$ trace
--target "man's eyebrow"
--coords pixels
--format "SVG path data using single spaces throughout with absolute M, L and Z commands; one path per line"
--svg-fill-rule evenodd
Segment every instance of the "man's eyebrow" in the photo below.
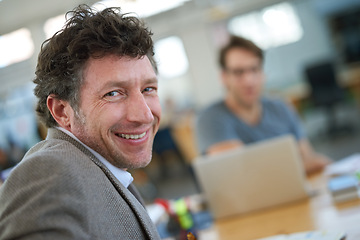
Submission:
M 98 90 L 99 93 L 103 93 L 104 91 L 111 90 L 113 88 L 117 88 L 126 87 L 132 84 L 128 81 L 111 81 L 107 83 L 103 86 L 103 87 Z M 154 77 L 153 78 L 149 78 L 143 81 L 143 84 L 151 84 L 158 83 L 158 78 Z
M 150 78 L 144 81 L 146 84 L 153 83 L 158 83 L 158 78 L 154 77 L 155 78 Z
M 108 82 L 103 86 L 99 89 L 98 90 L 99 93 L 103 93 L 101 92 L 105 91 L 109 90 L 113 88 L 125 87 L 129 84 L 125 81 L 121 82 L 117 81 L 112 81 Z

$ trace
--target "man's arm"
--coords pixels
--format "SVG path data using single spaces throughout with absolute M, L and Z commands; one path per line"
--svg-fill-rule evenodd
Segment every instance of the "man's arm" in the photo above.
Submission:
M 64 164 L 62 160 L 54 161 L 47 161 L 51 157 L 44 155 L 45 156 L 32 159 L 26 159 L 14 170 L 10 176 L 1 187 L 0 192 L 0 239 L 19 239 L 23 240 L 52 239 L 56 240 L 75 239 L 90 239 L 87 216 L 86 205 L 82 196 L 85 192 L 77 182 L 72 181 L 77 173 Z
M 298 145 L 299 149 L 303 162 L 305 170 L 307 175 L 320 171 L 328 164 L 332 161 L 323 155 L 316 152 L 312 147 L 310 143 L 307 139 L 300 119 L 298 115 L 295 110 L 290 104 L 286 104 L 283 109 L 284 111 L 284 115 L 287 116 L 288 122 L 292 127 L 292 132 L 298 141 Z
M 318 172 L 324 169 L 324 168 L 327 164 L 331 163 L 331 160 L 325 156 L 314 151 L 309 141 L 305 139 L 301 139 L 298 143 L 299 148 L 302 158 L 304 165 L 305 170 L 307 175 Z
M 213 155 L 211 154 L 216 154 L 221 152 L 233 149 L 238 148 L 243 146 L 243 143 L 241 141 L 237 140 L 228 140 L 230 141 L 226 141 L 218 143 L 217 143 L 211 146 L 207 149 L 206 154 Z
M 331 160 L 325 156 L 314 151 L 311 145 L 308 140 L 303 139 L 298 142 L 299 149 L 303 162 L 306 174 L 310 174 L 321 171 L 327 164 L 331 163 Z M 237 148 L 244 146 L 242 142 L 238 140 L 231 140 L 215 144 L 209 147 L 206 153 L 210 155 Z

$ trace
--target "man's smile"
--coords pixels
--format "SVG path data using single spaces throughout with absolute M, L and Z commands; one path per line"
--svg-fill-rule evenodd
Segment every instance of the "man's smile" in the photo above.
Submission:
M 146 134 L 146 132 L 144 132 L 140 134 L 124 134 L 116 133 L 115 135 L 122 138 L 127 139 L 139 139 L 143 138 Z

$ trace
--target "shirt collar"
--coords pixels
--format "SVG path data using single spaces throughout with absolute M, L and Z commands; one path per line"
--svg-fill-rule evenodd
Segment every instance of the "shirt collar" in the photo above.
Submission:
M 83 143 L 73 134 L 69 131 L 61 127 L 55 127 L 59 130 L 60 130 L 76 140 L 80 143 L 99 159 L 109 170 L 120 182 L 124 186 L 127 188 L 127 187 L 132 183 L 133 179 L 132 175 L 128 172 L 117 167 L 116 167 L 113 165 L 98 153 Z

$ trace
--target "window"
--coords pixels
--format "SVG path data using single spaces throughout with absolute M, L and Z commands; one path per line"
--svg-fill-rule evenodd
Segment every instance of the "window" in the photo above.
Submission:
M 182 75 L 186 73 L 188 69 L 188 62 L 182 42 L 178 37 L 173 36 L 157 41 L 155 44 L 156 58 L 158 63 L 158 67 L 160 76 L 167 79 L 177 77 Z
M 159 92 L 160 100 L 163 101 L 162 104 L 169 100 L 175 104 L 176 108 L 185 108 L 191 104 L 191 99 L 192 99 L 188 69 L 189 65 L 188 61 L 183 44 L 180 38 L 175 36 L 171 36 L 157 41 L 155 44 L 155 59 L 158 64 L 159 76 Z
M 229 30 L 232 34 L 239 35 L 252 40 L 257 44 L 264 49 L 275 47 L 295 42 L 301 39 L 303 32 L 299 19 L 294 9 L 290 3 L 283 2 L 263 9 L 259 11 L 252 12 L 244 15 L 238 16 L 230 20 L 228 26 Z
M 23 61 L 30 58 L 34 52 L 34 44 L 32 40 L 30 30 L 23 28 L 10 33 L 0 36 L 0 68 L 2 68 L 15 63 Z

